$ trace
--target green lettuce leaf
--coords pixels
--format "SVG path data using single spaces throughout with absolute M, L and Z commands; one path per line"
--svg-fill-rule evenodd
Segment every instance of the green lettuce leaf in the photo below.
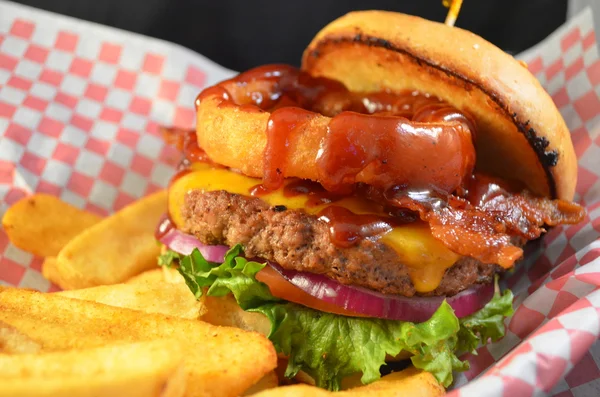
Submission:
M 174 251 L 170 250 L 167 250 L 161 254 L 158 258 L 158 265 L 161 266 L 172 267 L 174 261 L 179 260 L 180 256 L 180 254 L 179 254 Z
M 385 364 L 386 355 L 394 356 L 405 350 L 414 354 L 412 363 L 437 375 L 440 382 L 448 386 L 452 380 L 452 370 L 464 368 L 453 352 L 459 327 L 458 321 L 449 305 L 444 303 L 431 319 L 423 323 L 417 323 L 360 318 L 353 318 L 321 312 L 291 303 L 269 303 L 250 310 L 265 314 L 273 325 L 269 337 L 278 351 L 290 357 L 285 375 L 293 378 L 299 370 L 303 370 L 314 378 L 318 386 L 334 390 L 339 389 L 342 378 L 362 371 L 361 381 L 366 384 L 376 380 L 380 377 L 380 367 Z
M 459 342 L 457 349 L 460 351 L 477 353 L 475 350 L 478 346 L 487 344 L 490 341 L 494 342 L 503 337 L 505 332 L 504 319 L 510 316 L 514 313 L 513 306 L 513 295 L 510 290 L 506 290 L 502 295 L 498 289 L 490 302 L 480 310 L 460 320 L 461 326 L 458 336 Z
M 414 366 L 430 372 L 446 387 L 453 383 L 452 371 L 468 370 L 468 362 L 461 361 L 456 355 L 462 351 L 472 351 L 481 343 L 501 337 L 504 333 L 502 316 L 512 312 L 512 296 L 510 292 L 497 296 L 480 311 L 459 321 L 451 308 L 445 301 L 428 321 L 417 323 L 367 318 L 349 317 L 321 312 L 273 297 L 265 284 L 256 280 L 255 275 L 266 265 L 244 259 L 242 247 L 238 245 L 229 250 L 222 264 L 208 263 L 196 249 L 188 256 L 177 255 L 165 256 L 161 263 L 169 267 L 175 258 L 179 260 L 179 270 L 191 290 L 198 299 L 204 292 L 210 296 L 224 296 L 231 292 L 242 309 L 263 314 L 270 320 L 271 326 L 269 337 L 277 351 L 289 357 L 286 376 L 293 377 L 301 370 L 313 377 L 318 386 L 338 391 L 342 379 L 352 374 L 362 373 L 362 382 L 367 384 L 380 378 L 380 367 L 385 364 L 385 356 L 394 356 L 404 350 L 413 354 L 411 359 Z

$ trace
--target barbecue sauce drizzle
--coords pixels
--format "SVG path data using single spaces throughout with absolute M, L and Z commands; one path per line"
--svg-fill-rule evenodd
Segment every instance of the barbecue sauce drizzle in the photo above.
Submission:
M 346 248 L 356 245 L 363 239 L 376 238 L 389 231 L 395 226 L 406 223 L 414 222 L 417 218 L 412 212 L 389 210 L 387 216 L 371 214 L 357 214 L 344 207 L 335 204 L 327 206 L 318 212 L 317 216 L 329 226 L 330 241 L 336 246 Z M 309 208 L 316 207 L 333 203 L 344 198 L 344 196 L 327 191 L 318 183 L 311 181 L 299 179 L 295 179 L 285 185 L 283 189 L 283 197 L 293 197 L 299 195 L 307 195 L 308 198 L 305 205 Z M 373 203 L 373 207 L 379 204 Z
M 284 196 L 307 195 L 306 207 L 315 207 L 327 204 L 317 215 L 329 225 L 331 242 L 340 247 L 350 247 L 366 239 L 378 238 L 395 226 L 420 219 L 431 224 L 432 234 L 453 251 L 489 263 L 510 267 L 522 250 L 510 242 L 511 236 L 528 240 L 540 237 L 544 225 L 573 224 L 582 220 L 586 212 L 580 205 L 566 201 L 535 198 L 525 191 L 522 185 L 473 172 L 475 157 L 474 147 L 475 125 L 470 116 L 431 96 L 417 92 L 394 93 L 382 92 L 363 94 L 349 92 L 341 83 L 323 78 L 315 78 L 287 65 L 267 65 L 249 71 L 203 91 L 196 99 L 196 107 L 208 97 L 217 97 L 220 107 L 236 107 L 245 112 L 271 112 L 266 132 L 267 143 L 264 153 L 264 181 L 250 189 L 250 196 L 262 196 L 282 187 Z M 316 160 L 320 168 L 319 183 L 285 176 L 285 169 L 288 150 L 297 134 L 310 130 L 310 123 L 319 118 L 319 114 L 332 117 Z M 197 144 L 195 131 L 163 129 L 165 140 L 184 152 L 184 159 L 173 181 L 189 172 L 188 165 L 199 160 L 218 167 Z M 372 201 L 384 215 L 357 214 L 334 202 L 353 195 Z M 370 172 L 374 183 L 365 184 L 356 179 L 364 172 Z M 173 226 L 167 217 L 157 232 L 160 236 Z
M 473 172 L 475 163 L 475 124 L 471 117 L 437 98 L 418 92 L 394 93 L 390 92 L 354 93 L 337 81 L 311 76 L 288 65 L 267 65 L 246 72 L 202 92 L 197 99 L 197 106 L 207 97 L 216 95 L 221 107 L 237 107 L 246 112 L 271 112 L 265 133 L 267 141 L 263 156 L 264 176 L 261 184 L 252 189 L 251 195 L 259 196 L 283 187 L 289 193 L 299 189 L 308 194 L 308 206 L 330 204 L 317 215 L 329 224 L 331 241 L 341 247 L 353 246 L 363 240 L 380 236 L 396 225 L 420 219 L 429 223 L 433 234 L 455 252 L 509 267 L 522 251 L 510 242 L 511 236 L 529 240 L 537 237 L 544 231 L 543 224 L 575 223 L 583 218 L 584 210 L 578 205 L 560 200 L 552 201 L 532 197 L 519 186 Z M 316 157 L 319 184 L 285 180 L 289 150 L 299 135 L 308 133 L 325 120 L 321 115 L 331 117 Z M 384 209 L 388 216 L 357 214 L 332 203 L 349 195 L 356 195 L 370 200 Z
M 471 175 L 475 164 L 474 136 L 476 127 L 470 117 L 437 98 L 416 92 L 394 93 L 387 92 L 369 93 L 352 93 L 339 82 L 323 78 L 315 78 L 288 65 L 268 65 L 253 69 L 205 90 L 197 97 L 196 106 L 209 97 L 219 98 L 218 107 L 238 107 L 247 112 L 271 112 L 266 131 L 267 141 L 263 156 L 264 172 L 262 193 L 275 190 L 283 185 L 290 146 L 294 144 L 296 137 L 311 130 L 311 123 L 323 122 L 321 115 L 331 117 L 327 127 L 328 132 L 321 144 L 316 160 L 319 171 L 319 182 L 329 191 L 350 194 L 362 175 L 369 174 L 371 184 L 384 189 L 401 184 L 441 190 L 449 194 L 460 188 Z
M 375 182 L 380 189 L 387 190 L 401 184 L 422 185 L 425 190 L 444 191 L 446 195 L 462 187 L 473 171 L 475 160 L 474 142 L 475 126 L 471 118 L 437 98 L 417 92 L 396 93 L 384 92 L 363 94 L 351 93 L 342 83 L 324 78 L 315 78 L 288 65 L 266 65 L 248 71 L 201 92 L 196 101 L 196 106 L 209 97 L 217 97 L 220 101 L 218 107 L 237 107 L 246 112 L 271 112 L 265 133 L 267 138 L 264 154 L 264 175 L 262 183 L 253 187 L 249 193 L 253 196 L 261 196 L 283 187 L 285 195 L 308 194 L 308 207 L 331 203 L 351 194 L 357 194 L 357 176 L 366 169 L 375 176 Z M 356 214 L 341 206 L 329 205 L 318 213 L 318 217 L 329 224 L 331 242 L 340 247 L 349 247 L 359 243 L 362 239 L 380 236 L 399 224 L 415 221 L 418 217 L 411 210 L 392 209 L 387 216 Z M 290 146 L 296 134 L 301 133 L 320 115 L 332 117 L 326 136 L 316 159 L 319 166 L 321 184 L 297 179 L 284 186 L 285 168 Z M 438 157 L 450 160 L 436 163 Z
M 271 112 L 266 131 L 267 142 L 264 152 L 264 175 L 262 183 L 252 188 L 250 192 L 251 196 L 261 196 L 283 187 L 285 195 L 308 194 L 307 207 L 331 203 L 351 194 L 356 194 L 357 176 L 366 169 L 374 176 L 375 183 L 381 189 L 386 190 L 402 184 L 422 185 L 425 190 L 443 191 L 447 195 L 462 187 L 473 171 L 475 160 L 474 142 L 475 126 L 471 118 L 437 98 L 417 92 L 396 93 L 384 92 L 363 94 L 351 93 L 342 83 L 324 78 L 315 78 L 288 65 L 267 65 L 253 69 L 205 90 L 197 97 L 196 106 L 209 97 L 214 96 L 220 99 L 219 107 L 237 107 L 246 112 Z M 394 209 L 386 216 L 355 214 L 341 206 L 329 205 L 317 214 L 329 225 L 331 241 L 337 246 L 348 247 L 359 243 L 362 239 L 376 237 L 387 232 L 396 225 L 413 221 L 418 218 L 412 211 Z M 321 183 L 297 180 L 284 185 L 286 161 L 295 136 L 311 125 L 321 115 L 332 117 L 324 140 L 316 160 L 319 166 Z M 439 157 L 448 161 L 436 161 Z

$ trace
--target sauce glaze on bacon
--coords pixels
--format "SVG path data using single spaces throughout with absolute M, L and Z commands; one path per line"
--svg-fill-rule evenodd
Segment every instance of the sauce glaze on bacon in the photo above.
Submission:
M 496 264 L 509 269 L 523 254 L 521 246 L 527 241 L 538 238 L 545 231 L 544 226 L 555 226 L 561 224 L 575 224 L 583 219 L 585 212 L 580 205 L 563 200 L 552 200 L 533 196 L 525 190 L 519 192 L 509 189 L 506 182 L 481 174 L 474 174 L 465 193 L 466 198 L 453 195 L 436 195 L 429 191 L 419 192 L 399 187 L 389 190 L 383 194 L 375 189 L 368 189 L 365 193 L 370 199 L 415 211 L 422 220 L 429 223 L 433 236 L 443 242 L 449 249 L 459 254 L 472 257 L 484 263 Z

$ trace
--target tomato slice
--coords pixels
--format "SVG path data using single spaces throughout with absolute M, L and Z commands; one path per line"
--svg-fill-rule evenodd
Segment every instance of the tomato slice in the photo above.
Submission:
M 256 279 L 266 284 L 269 288 L 273 296 L 292 302 L 320 311 L 341 315 L 357 317 L 367 317 L 361 314 L 349 311 L 339 306 L 321 300 L 309 294 L 292 284 L 274 269 L 267 265 L 260 272 L 256 274 Z

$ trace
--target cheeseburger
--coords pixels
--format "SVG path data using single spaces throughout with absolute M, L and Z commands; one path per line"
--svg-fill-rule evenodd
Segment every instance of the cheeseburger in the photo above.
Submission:
M 169 212 L 156 231 L 165 248 L 160 264 L 176 266 L 197 298 L 204 296 L 209 310 L 203 319 L 217 324 L 237 326 L 266 333 L 287 364 L 285 376 L 307 375 L 320 387 L 339 390 L 345 377 L 358 376 L 364 384 L 377 380 L 393 361 L 408 357 L 414 366 L 431 372 L 444 387 L 452 384 L 452 373 L 469 367 L 457 357 L 504 335 L 503 318 L 512 314 L 512 293 L 498 290 L 496 275 L 509 270 L 523 257 L 523 245 L 541 236 L 548 227 L 579 222 L 585 212 L 572 202 L 576 183 L 577 162 L 567 126 L 550 97 L 522 63 L 470 32 L 411 16 L 381 11 L 352 12 L 323 28 L 304 51 L 301 69 L 285 65 L 261 66 L 204 90 L 197 98 L 197 129 L 192 132 L 169 131 L 166 138 L 183 150 L 185 160 L 169 186 Z

